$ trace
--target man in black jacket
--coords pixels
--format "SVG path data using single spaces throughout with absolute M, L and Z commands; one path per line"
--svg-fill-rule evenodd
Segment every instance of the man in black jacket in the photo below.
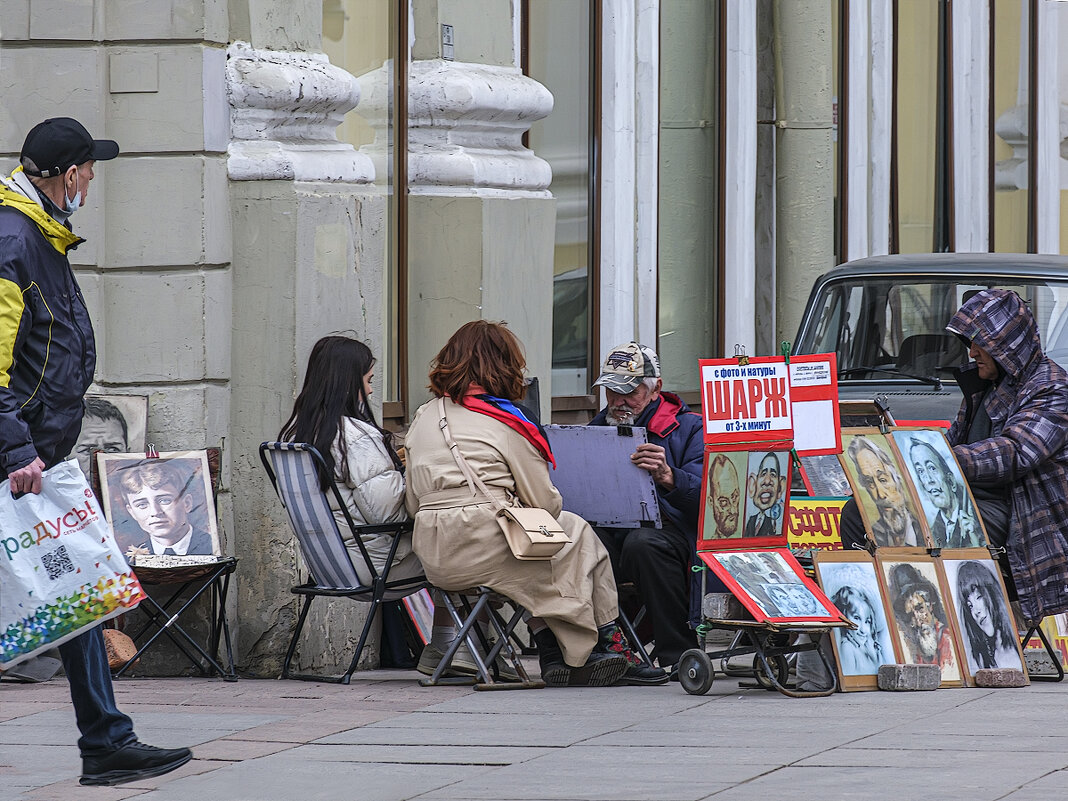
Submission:
M 96 358 L 94 336 L 89 314 L 66 253 L 84 241 L 72 233 L 68 219 L 86 200 L 96 161 L 116 158 L 120 149 L 113 140 L 94 140 L 80 123 L 70 118 L 53 118 L 40 123 L 28 133 L 20 155 L 20 165 L 0 186 L 0 477 L 6 476 L 13 493 L 41 492 L 42 472 L 68 457 L 77 439 L 84 409 L 83 398 L 93 378 Z M 97 626 L 59 646 L 81 734 L 78 743 L 83 762 L 82 785 L 112 785 L 160 775 L 185 764 L 192 756 L 190 749 L 161 749 L 138 742 L 130 718 L 117 710 L 101 629 Z

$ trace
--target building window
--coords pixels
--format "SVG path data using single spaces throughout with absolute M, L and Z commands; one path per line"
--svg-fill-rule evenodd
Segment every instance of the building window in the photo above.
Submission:
M 697 360 L 722 352 L 721 309 L 722 276 L 719 225 L 721 204 L 720 175 L 720 3 L 709 1 L 660 4 L 660 66 L 658 288 L 658 350 L 664 372 L 664 385 L 686 393 L 698 389 Z
M 553 276 L 553 317 L 552 392 L 554 396 L 585 396 L 590 392 L 591 374 L 598 358 L 594 351 L 592 310 L 595 276 L 592 261 L 591 213 L 593 196 L 591 161 L 596 135 L 593 127 L 591 76 L 597 73 L 591 69 L 594 3 L 571 0 L 539 0 L 523 4 L 524 72 L 550 90 L 555 100 L 550 116 L 533 124 L 528 135 L 529 148 L 552 166 L 551 191 L 556 200 L 556 229 Z
M 1037 65 L 1030 55 L 1035 33 L 1030 20 L 1033 3 L 1029 0 L 991 0 L 991 152 L 993 179 L 991 203 L 991 250 L 995 252 L 1035 252 L 1035 219 L 1032 188 L 1035 176 L 1035 119 L 1029 98 Z
M 375 167 L 375 184 L 388 198 L 386 209 L 386 235 L 378 240 L 383 248 L 382 261 L 386 269 L 382 312 L 383 331 L 388 332 L 380 346 L 386 352 L 376 353 L 384 403 L 383 419 L 394 426 L 405 422 L 406 364 L 405 241 L 403 205 L 406 191 L 405 140 L 406 94 L 404 79 L 407 63 L 407 48 L 401 49 L 399 43 L 407 40 L 408 3 L 401 0 L 323 0 L 323 50 L 332 63 L 357 77 L 361 85 L 362 103 L 346 116 L 337 130 L 338 139 L 351 144 L 371 157 Z M 366 102 L 372 95 L 401 99 L 389 103 L 382 120 L 379 109 L 371 110 Z M 397 52 L 405 54 L 398 66 Z

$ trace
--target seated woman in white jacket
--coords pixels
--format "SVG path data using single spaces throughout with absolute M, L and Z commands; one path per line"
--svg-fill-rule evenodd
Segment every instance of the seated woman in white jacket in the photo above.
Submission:
M 336 481 L 348 512 L 357 525 L 377 525 L 408 520 L 405 508 L 405 481 L 402 464 L 392 445 L 392 434 L 378 426 L 369 404 L 375 360 L 369 348 L 362 342 L 342 335 L 330 335 L 320 339 L 312 349 L 302 389 L 296 400 L 292 414 L 279 435 L 281 440 L 303 442 L 313 445 L 323 457 L 331 476 L 321 477 L 324 484 L 331 477 Z M 422 566 L 413 551 L 411 533 L 403 534 L 389 575 L 390 581 L 422 574 Z M 333 493 L 327 494 L 359 578 L 366 584 L 372 579 Z M 363 536 L 363 542 L 377 570 L 383 568 L 394 538 L 388 534 Z
M 379 426 L 369 405 L 375 358 L 365 343 L 336 333 L 322 338 L 312 348 L 304 381 L 290 417 L 279 434 L 279 440 L 311 443 L 322 455 L 355 525 L 378 525 L 406 520 L 404 467 L 392 445 L 393 435 Z M 423 650 L 417 668 L 430 676 L 455 634 L 455 628 L 446 610 L 442 606 L 435 607 L 432 640 Z M 402 534 L 389 575 L 390 581 L 421 575 L 424 570 L 412 547 L 412 533 Z M 327 495 L 358 576 L 364 584 L 370 583 L 371 575 L 332 492 Z M 384 567 L 394 538 L 388 534 L 362 536 L 363 542 L 377 571 Z M 446 675 L 474 675 L 477 668 L 467 649 L 462 645 Z M 501 676 L 506 679 L 519 679 L 502 658 L 497 659 Z

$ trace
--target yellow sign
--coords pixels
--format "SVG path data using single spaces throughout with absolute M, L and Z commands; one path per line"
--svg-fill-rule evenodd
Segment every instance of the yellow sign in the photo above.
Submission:
M 814 549 L 839 550 L 843 548 L 840 535 L 840 518 L 842 509 L 849 498 L 816 498 L 800 497 L 790 499 L 786 520 L 789 548 L 797 550 L 810 550 Z

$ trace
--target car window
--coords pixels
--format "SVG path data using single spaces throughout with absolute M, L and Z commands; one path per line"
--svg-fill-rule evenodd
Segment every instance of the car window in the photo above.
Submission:
M 799 353 L 836 352 L 840 379 L 892 379 L 895 372 L 902 377 L 951 378 L 953 369 L 968 360 L 966 346 L 944 328 L 955 311 L 974 293 L 991 286 L 1015 290 L 1029 305 L 1039 327 L 1044 349 L 1057 362 L 1068 368 L 1068 282 L 992 278 L 985 283 L 960 282 L 952 278 L 905 281 L 900 279 L 855 278 L 827 284 L 816 299 L 795 351 Z

